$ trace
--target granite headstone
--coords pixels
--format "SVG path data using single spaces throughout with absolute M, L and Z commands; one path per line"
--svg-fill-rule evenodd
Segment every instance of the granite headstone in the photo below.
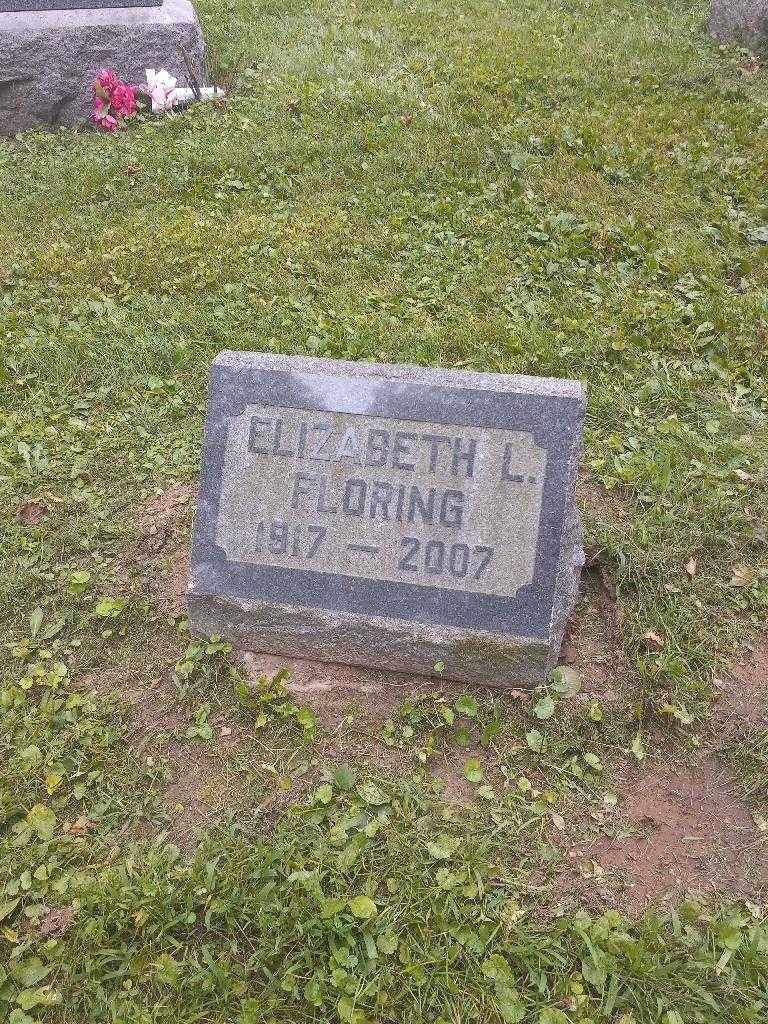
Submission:
M 163 0 L 0 0 L 0 13 L 19 12 L 32 12 L 56 10 L 101 9 L 162 6 Z
M 739 43 L 754 50 L 768 49 L 768 0 L 712 0 L 708 22 L 709 32 L 721 43 Z
M 164 69 L 178 79 L 179 85 L 189 85 L 192 78 L 200 85 L 206 84 L 206 47 L 202 29 L 191 0 L 132 0 L 97 3 L 86 0 L 0 0 L 0 134 L 12 134 L 30 129 L 67 127 L 88 118 L 92 110 L 94 77 L 104 68 L 109 68 L 131 85 L 146 82 L 146 68 Z
M 586 401 L 580 384 L 572 381 L 225 351 L 212 364 L 188 599 L 191 629 L 198 635 L 222 634 L 243 649 L 431 675 L 439 662 L 445 677 L 494 685 L 529 686 L 540 683 L 557 662 L 565 625 L 576 596 L 584 551 L 574 495 Z

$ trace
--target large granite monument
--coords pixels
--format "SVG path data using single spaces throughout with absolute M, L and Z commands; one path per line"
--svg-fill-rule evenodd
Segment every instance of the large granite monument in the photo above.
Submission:
M 93 80 L 101 69 L 110 68 L 131 85 L 146 82 L 146 68 L 165 69 L 177 78 L 181 86 L 194 77 L 200 85 L 205 82 L 206 46 L 198 19 L 191 0 L 67 0 L 0 0 L 0 134 L 10 134 L 36 127 L 54 128 L 73 124 L 91 113 Z
M 768 0 L 712 0 L 709 16 L 708 25 L 711 34 L 721 43 L 737 43 L 755 50 L 768 49 Z
M 581 532 L 573 497 L 586 407 L 581 384 L 571 381 L 224 351 L 212 365 L 188 599 L 191 628 L 198 635 L 222 634 L 244 649 L 430 675 L 441 661 L 445 677 L 496 685 L 536 685 L 556 665 L 565 625 L 576 595 L 583 557 Z

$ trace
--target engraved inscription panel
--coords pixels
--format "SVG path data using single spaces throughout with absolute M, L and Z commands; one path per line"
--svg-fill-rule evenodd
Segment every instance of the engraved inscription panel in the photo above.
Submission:
M 508 597 L 533 580 L 547 453 L 535 445 L 530 433 L 408 421 L 369 415 L 316 411 L 254 404 L 230 421 L 215 539 L 230 561 L 297 569 Z

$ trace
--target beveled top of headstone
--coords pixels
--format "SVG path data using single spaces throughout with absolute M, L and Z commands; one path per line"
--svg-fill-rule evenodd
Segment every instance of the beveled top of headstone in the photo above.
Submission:
M 367 662 L 358 629 L 370 622 L 372 635 L 392 622 L 401 648 L 408 630 L 437 643 L 441 636 L 523 638 L 549 646 L 560 625 L 564 585 L 570 598 L 573 580 L 564 575 L 575 559 L 573 489 L 581 442 L 585 398 L 580 384 L 572 381 L 225 351 L 212 365 L 200 497 L 195 525 L 190 606 L 193 626 L 204 595 L 255 616 L 251 629 L 242 617 L 223 631 L 246 645 L 273 651 L 280 638 L 258 635 L 276 608 L 290 608 L 293 623 L 304 609 L 316 635 L 332 622 L 337 649 L 314 654 L 321 659 L 383 665 L 383 656 Z M 427 641 L 423 666 L 413 651 L 404 660 L 390 650 L 388 666 L 429 672 L 435 659 Z M 299 642 L 293 627 L 287 647 L 311 657 L 311 635 Z
M 163 0 L 0 0 L 0 13 L 30 13 L 52 11 L 85 10 L 92 10 L 122 8 L 137 8 L 162 6 Z

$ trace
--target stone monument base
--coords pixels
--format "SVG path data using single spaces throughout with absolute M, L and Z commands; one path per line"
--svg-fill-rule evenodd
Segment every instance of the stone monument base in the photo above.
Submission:
M 190 70 L 201 84 L 205 81 L 206 44 L 191 0 L 164 0 L 162 6 L 142 8 L 48 11 L 0 14 L 0 134 L 11 134 L 37 127 L 54 128 L 71 125 L 92 113 L 92 83 L 99 70 L 109 67 L 128 83 L 137 84 L 146 81 L 146 68 L 163 68 L 178 78 L 180 86 L 189 84 Z
M 708 24 L 710 33 L 721 43 L 736 43 L 755 50 L 768 49 L 768 0 L 712 0 Z
M 188 590 L 188 608 L 195 635 L 208 637 L 216 635 L 228 638 L 241 650 L 410 674 L 438 677 L 462 682 L 504 688 L 515 687 L 532 688 L 544 682 L 558 662 L 567 617 L 557 622 L 554 636 L 541 639 L 503 636 L 479 628 L 473 632 L 409 623 L 382 617 L 363 616 L 254 601 L 246 605 L 199 591 L 194 581 Z M 575 582 L 561 601 L 564 612 L 572 611 L 583 555 L 578 547 L 569 566 Z M 435 673 L 435 665 L 442 663 L 442 671 Z

